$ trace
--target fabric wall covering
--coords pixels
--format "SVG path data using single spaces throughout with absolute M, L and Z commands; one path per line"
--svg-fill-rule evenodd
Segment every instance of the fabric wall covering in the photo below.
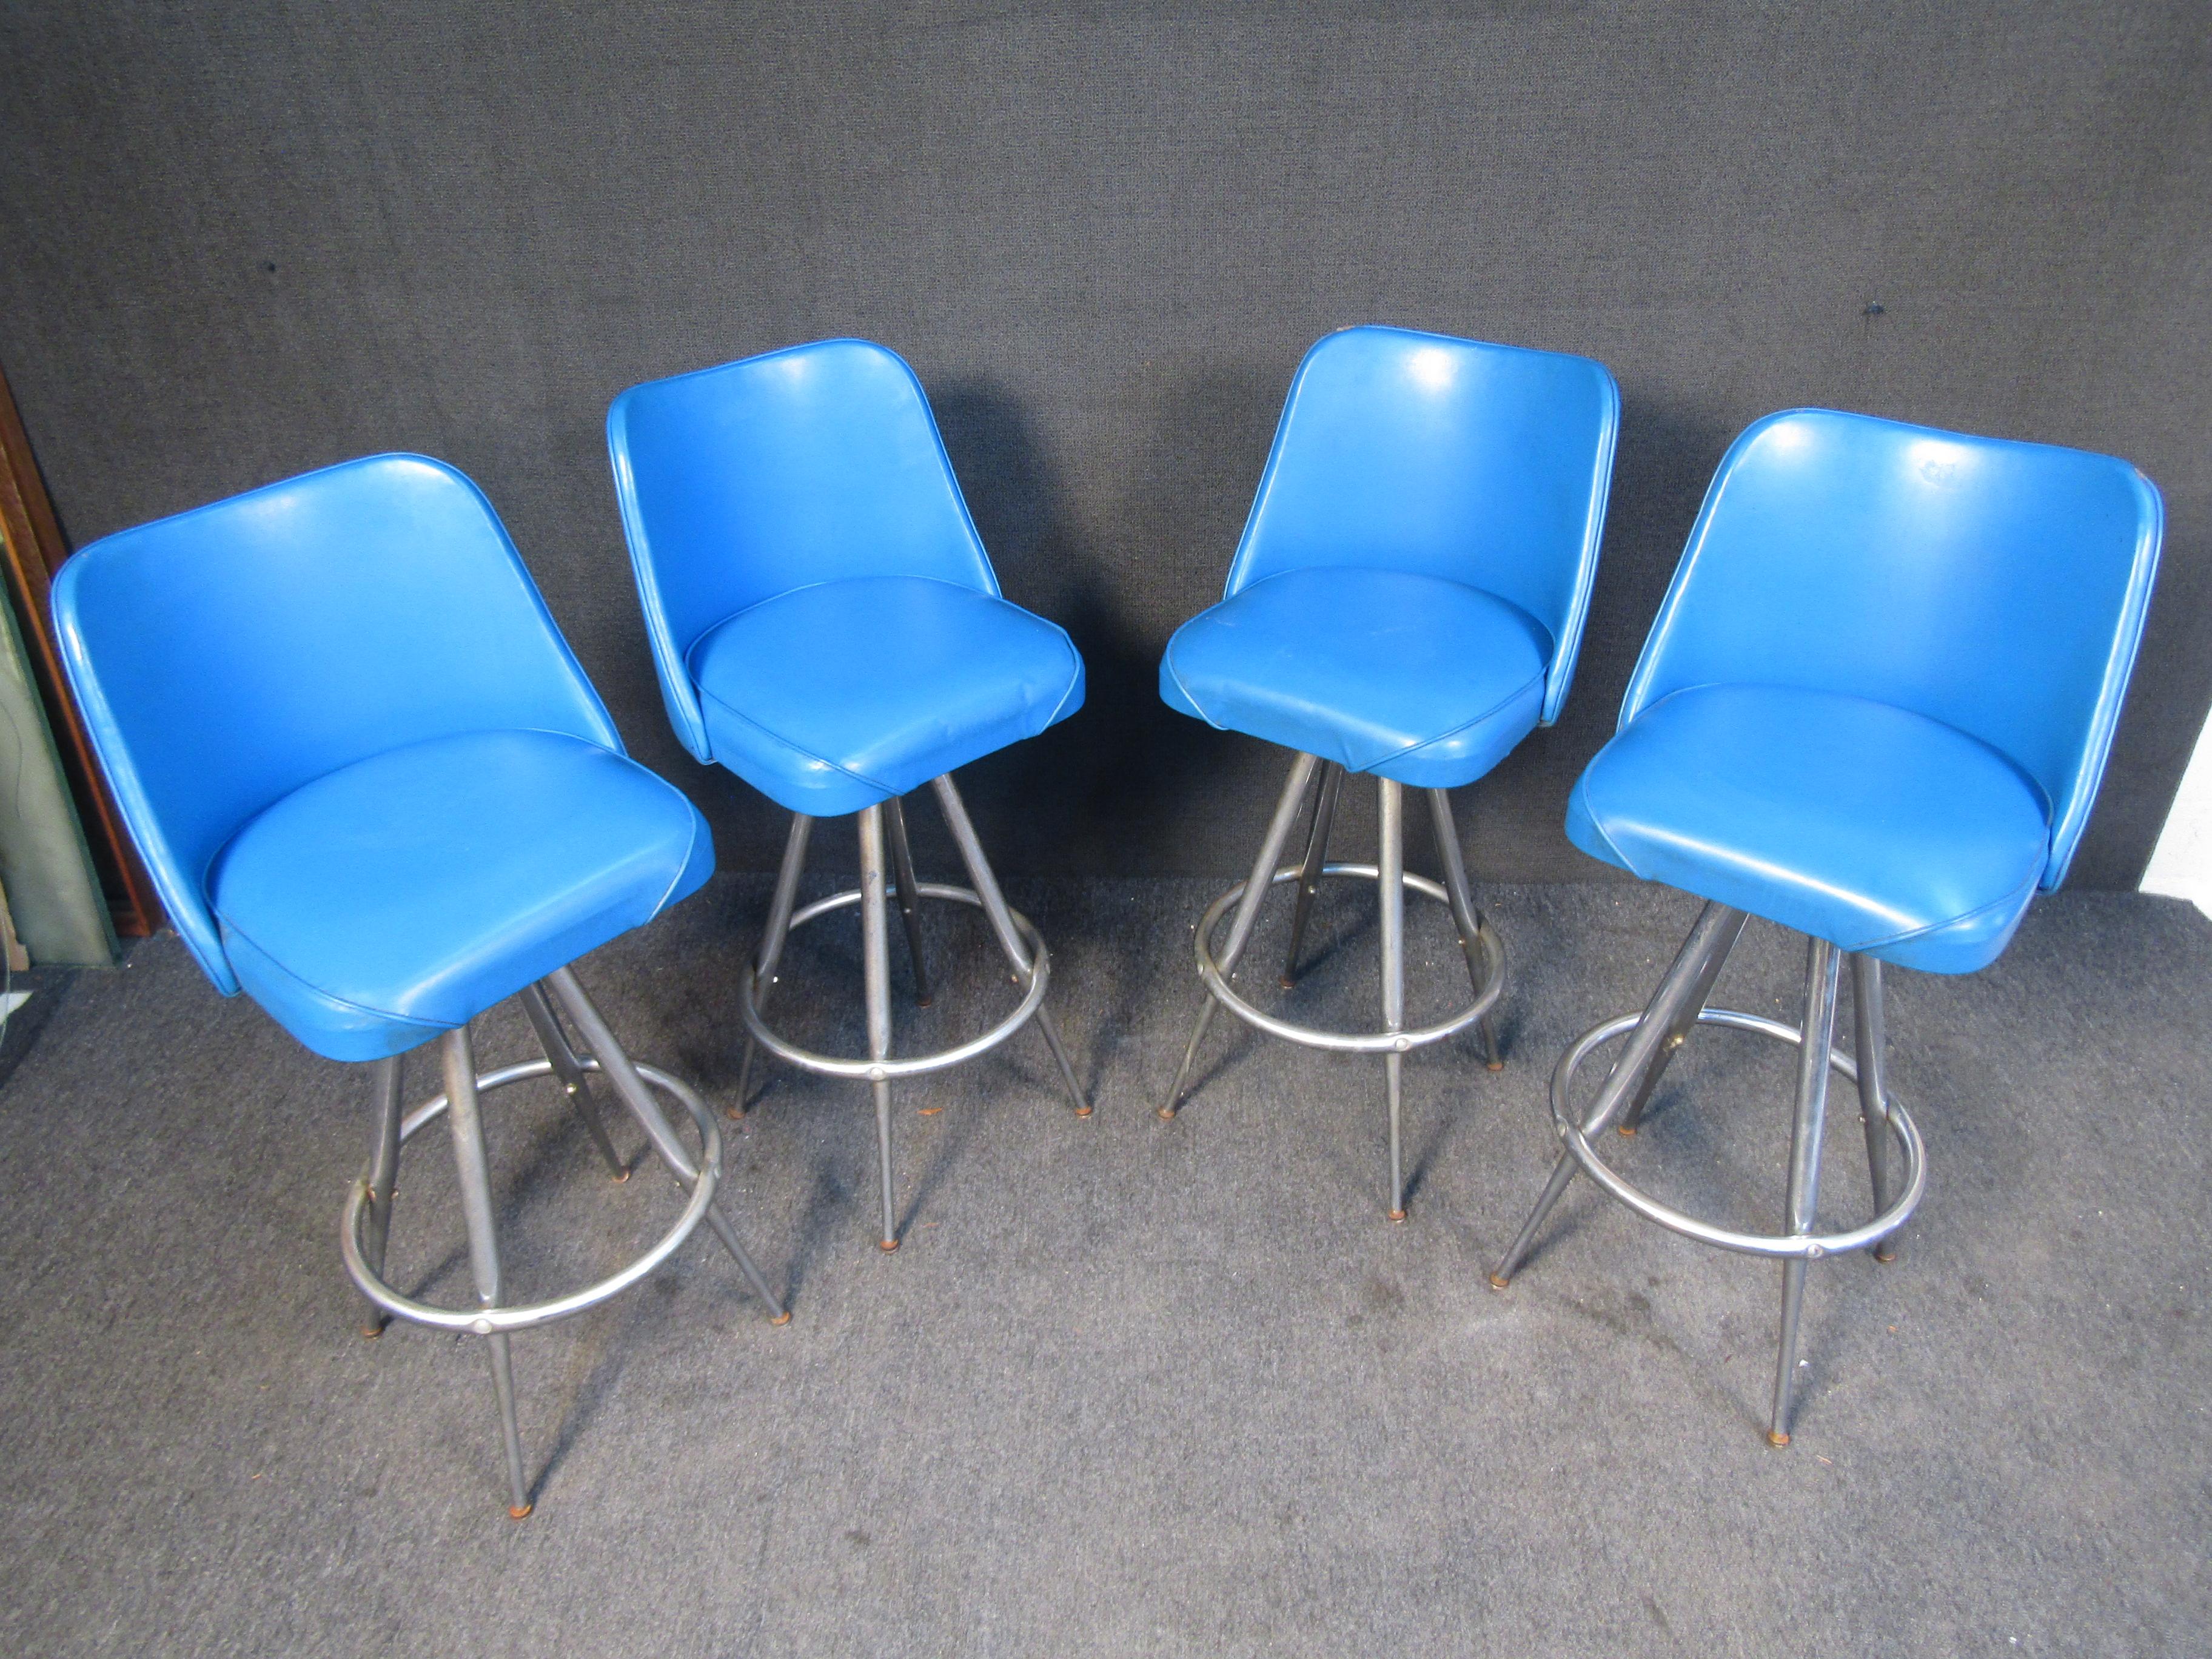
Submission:
M 0 226 L 12 258 L 0 292 L 0 350 L 65 527 L 76 541 L 350 455 L 405 447 L 453 461 L 489 491 L 636 755 L 693 793 L 716 826 L 725 867 L 773 867 L 781 814 L 684 756 L 665 725 L 628 573 L 600 432 L 608 398 L 635 381 L 833 333 L 880 339 L 920 373 L 1008 596 L 1068 626 L 1090 661 L 1089 706 L 1059 728 L 973 769 L 969 798 L 1006 873 L 1241 872 L 1283 760 L 1165 710 L 1152 690 L 1158 654 L 1176 623 L 1217 596 L 1297 358 L 1324 331 L 1376 320 L 1593 355 L 1615 370 L 1626 398 L 1615 488 L 1595 606 L 1566 716 L 1474 790 L 1461 811 L 1477 875 L 1497 880 L 1601 877 L 1560 830 L 1571 780 L 1601 740 L 1705 484 L 1732 434 L 1763 412 L 1808 403 L 2121 453 L 2158 481 L 2169 508 L 2165 572 L 2130 704 L 2075 881 L 2133 885 L 2212 696 L 2212 48 L 2202 0 L 2142 4 L 1372 4 L 552 5 L 76 1 L 0 15 Z

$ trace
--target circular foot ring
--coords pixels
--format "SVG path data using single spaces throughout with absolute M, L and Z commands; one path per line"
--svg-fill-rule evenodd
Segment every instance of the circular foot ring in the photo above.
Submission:
M 1233 1013 L 1255 1028 L 1304 1046 L 1340 1052 L 1370 1054 L 1402 1053 L 1448 1038 L 1478 1021 L 1493 1007 L 1503 991 L 1504 974 L 1504 947 L 1486 921 L 1479 929 L 1476 944 L 1485 967 L 1484 988 L 1471 1005 L 1439 1024 L 1394 1032 L 1339 1033 L 1297 1024 L 1255 1008 L 1233 991 L 1212 952 L 1212 935 L 1222 918 L 1243 896 L 1247 884 L 1240 882 L 1223 893 L 1204 914 L 1194 933 L 1198 971 L 1210 994 Z M 1380 868 L 1373 865 L 1338 863 L 1323 866 L 1322 875 L 1381 882 Z M 1401 878 L 1404 889 L 1449 905 L 1450 897 L 1440 883 L 1408 872 Z M 1294 883 L 1302 878 L 1302 867 L 1290 865 L 1275 872 L 1271 885 Z M 1163 1108 L 1162 1117 L 1173 1115 Z
M 359 1231 L 368 1199 L 367 1182 L 356 1178 L 343 1213 L 340 1247 L 347 1269 L 362 1291 L 386 1313 L 436 1328 L 480 1334 L 511 1332 L 551 1322 L 610 1298 L 648 1274 L 679 1247 L 706 1214 L 720 1176 L 721 1145 L 714 1112 L 690 1087 L 657 1068 L 638 1064 L 635 1069 L 647 1084 L 685 1109 L 698 1127 L 702 1140 L 697 1175 L 684 1211 L 665 1235 L 653 1246 L 617 1273 L 566 1296 L 534 1304 L 462 1310 L 438 1307 L 400 1295 L 369 1270 L 360 1246 Z M 479 1095 L 552 1073 L 550 1062 L 539 1058 L 478 1076 Z M 441 1094 L 409 1114 L 401 1125 L 402 1143 L 447 1109 L 447 1097 Z M 595 1057 L 579 1060 L 585 1071 L 598 1073 L 602 1069 Z
M 872 1081 L 894 1080 L 946 1068 L 981 1054 L 1006 1041 L 1030 1019 L 1042 1005 L 1049 975 L 1049 953 L 1038 931 L 1024 915 L 1010 908 L 1007 913 L 1029 949 L 1033 966 L 1025 994 L 1012 1012 L 994 1028 L 967 1042 L 934 1054 L 899 1060 L 851 1059 L 822 1054 L 799 1047 L 769 1028 L 757 1006 L 755 971 L 750 965 L 740 975 L 738 1007 L 748 1032 L 770 1053 L 791 1065 L 816 1074 Z M 863 895 L 859 890 L 847 890 L 813 902 L 793 915 L 788 925 L 793 930 L 829 912 L 860 903 Z M 981 900 L 973 890 L 943 884 L 916 883 L 916 896 L 981 907 Z
M 1908 1219 L 1924 1192 L 1926 1176 L 1924 1143 L 1908 1111 L 1893 1096 L 1887 1103 L 1889 1122 L 1906 1159 L 1906 1180 L 1899 1197 L 1872 1222 L 1844 1232 L 1788 1236 L 1744 1233 L 1699 1220 L 1654 1199 L 1605 1164 L 1571 1112 L 1570 1093 L 1577 1069 L 1598 1047 L 1633 1030 L 1643 1016 L 1629 1013 L 1586 1030 L 1562 1055 L 1551 1082 L 1551 1106 L 1557 1133 L 1583 1170 L 1612 1196 L 1650 1221 L 1699 1242 L 1741 1253 L 1782 1259 L 1815 1258 L 1862 1249 L 1892 1234 Z M 1698 1023 L 1740 1030 L 1800 1046 L 1803 1038 L 1797 1029 L 1768 1018 L 1733 1010 L 1707 1007 L 1699 1012 Z M 1832 1048 L 1831 1067 L 1856 1083 L 1858 1071 L 1852 1058 Z

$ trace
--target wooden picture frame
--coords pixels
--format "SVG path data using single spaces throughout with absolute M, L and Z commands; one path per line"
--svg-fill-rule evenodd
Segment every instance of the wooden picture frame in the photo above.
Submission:
M 102 776 L 73 698 L 64 682 L 49 618 L 48 593 L 52 577 L 69 554 L 3 372 L 0 372 L 0 558 L 41 700 L 117 936 L 145 938 L 164 924 L 165 915 Z

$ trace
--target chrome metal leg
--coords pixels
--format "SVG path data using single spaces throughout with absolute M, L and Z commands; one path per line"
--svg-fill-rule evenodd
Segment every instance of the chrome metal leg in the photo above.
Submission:
M 400 1149 L 403 1109 L 401 1092 L 403 1056 L 392 1054 L 375 1062 L 372 1089 L 378 1125 L 365 1181 L 367 1190 L 367 1212 L 362 1235 L 362 1251 L 373 1274 L 382 1277 Z M 361 1333 L 366 1338 L 379 1337 L 389 1318 L 374 1303 L 364 1299 L 365 1314 Z
M 930 1006 L 933 996 L 925 962 L 920 919 L 918 887 L 903 811 L 899 799 L 895 797 L 883 803 L 896 899 L 903 921 L 915 985 L 916 1007 Z
M 1395 1033 L 1404 1029 L 1404 980 L 1403 785 L 1390 779 L 1377 779 L 1379 927 L 1384 1030 Z M 1395 1050 L 1385 1054 L 1390 1189 L 1389 1219 L 1397 1223 L 1405 1220 L 1401 1139 L 1403 1053 Z
M 1586 1135 L 1600 1133 L 1624 1109 L 1644 1073 L 1659 1054 L 1686 1006 L 1693 1006 L 1698 988 L 1715 957 L 1724 958 L 1744 927 L 1747 913 L 1715 902 L 1707 903 L 1631 1035 L 1582 1126 Z M 1545 1189 L 1513 1243 L 1489 1277 L 1493 1288 L 1504 1291 L 1530 1248 L 1540 1228 L 1579 1166 L 1564 1149 L 1557 1156 Z
M 615 1148 L 589 1090 L 588 1077 L 567 1038 L 541 985 L 533 983 L 520 993 L 520 999 L 550 1065 L 568 1102 L 617 1183 L 628 1181 L 629 1171 Z
M 1033 978 L 1034 966 L 956 786 L 948 773 L 932 781 L 943 815 L 960 851 L 975 892 L 1018 981 L 1026 988 Z M 1090 1116 L 1093 1108 L 1076 1074 L 1049 1009 L 1039 1006 L 1035 1018 L 1060 1073 L 1079 1117 Z
M 1253 930 L 1318 760 L 1314 755 L 1301 752 L 1293 759 L 1284 790 L 1243 893 L 1224 950 L 1217 960 L 1224 976 L 1233 970 Z M 1218 1004 L 1209 992 L 1203 998 L 1189 1042 L 1166 1102 L 1158 1109 L 1159 1117 L 1172 1120 L 1180 1106 L 1188 1079 Z
M 1841 954 L 1827 940 L 1809 941 L 1804 1016 L 1786 1200 L 1786 1230 L 1792 1237 L 1811 1233 L 1815 1216 L 1822 1139 L 1833 1040 Z M 1808 1259 L 1800 1255 L 1785 1258 L 1779 1348 L 1768 1440 L 1777 1448 L 1788 1445 L 1800 1319 Z
M 1673 1058 L 1695 1029 L 1728 960 L 1728 951 L 1721 951 L 1708 960 L 1695 986 L 1668 1032 L 1665 1040 L 1640 1077 L 1617 1123 L 1618 1133 L 1625 1137 L 1637 1134 L 1643 1115 Z
M 1474 990 L 1479 997 L 1486 989 L 1478 939 L 1484 922 L 1473 900 L 1448 791 L 1437 787 L 1428 791 L 1431 823 L 1460 944 L 1466 959 Z M 1492 1012 L 1485 1012 L 1477 1028 L 1487 1068 L 1494 1073 L 1504 1069 Z
M 813 820 L 809 815 L 794 813 L 780 869 L 768 922 L 756 963 L 754 1000 L 757 1007 L 764 1010 L 788 936 L 798 884 L 802 875 Z M 751 1074 L 757 1053 L 757 1040 L 748 1034 L 738 1078 L 735 1103 L 725 1111 L 732 1119 L 742 1119 L 748 1108 Z
M 441 1044 L 450 1129 L 473 1277 L 480 1307 L 497 1308 L 502 1293 L 502 1277 L 471 1044 L 465 1025 L 447 1032 Z M 532 1507 L 524 1467 L 512 1372 L 509 1336 L 502 1331 L 486 1336 L 500 1413 L 512 1498 L 509 1515 L 517 1521 L 528 1516 Z
M 891 1044 L 883 813 L 880 806 L 869 806 L 858 815 L 860 866 L 865 999 L 870 1060 L 878 1063 L 889 1058 Z M 895 1211 L 890 1091 L 888 1080 L 878 1076 L 871 1081 L 877 1118 L 881 1201 L 881 1249 L 888 1252 L 899 1248 Z
M 571 967 L 562 967 L 544 981 L 576 1025 L 605 1077 L 644 1131 L 653 1149 L 681 1188 L 690 1193 L 700 1176 L 643 1079 L 576 979 Z M 787 1322 L 790 1316 L 748 1255 L 721 1209 L 718 1195 L 707 1207 L 705 1218 L 778 1325 Z
M 1320 768 L 1320 782 L 1299 878 L 1289 943 L 1280 983 L 1285 990 L 1294 988 L 1298 971 L 1303 944 L 1310 914 L 1321 882 L 1339 793 L 1345 775 L 1342 766 L 1334 762 L 1322 762 Z
M 1850 954 L 1854 992 L 1855 1056 L 1858 1070 L 1857 1080 L 1875 1213 L 1887 1210 L 1894 1196 L 1890 1157 L 1890 1123 L 1885 1052 L 1886 1037 L 1881 961 L 1861 953 Z M 1875 1261 L 1887 1263 L 1896 1260 L 1897 1235 L 1893 1231 L 1869 1248 Z

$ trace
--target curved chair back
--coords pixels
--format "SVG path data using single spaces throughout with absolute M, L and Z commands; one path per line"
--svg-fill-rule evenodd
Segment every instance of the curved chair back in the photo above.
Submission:
M 1554 642 L 1540 720 L 1551 724 L 1566 697 L 1594 581 L 1619 422 L 1619 392 L 1609 371 L 1591 359 L 1379 326 L 1358 326 L 1325 337 L 1307 353 L 1295 376 L 1224 596 L 1284 571 L 1317 566 L 1382 567 L 1454 580 L 1513 602 L 1543 625 Z
M 204 879 L 214 857 L 247 820 L 307 782 L 353 763 L 420 740 L 472 731 L 525 728 L 564 732 L 621 752 L 617 730 L 558 631 L 488 500 L 459 471 L 426 457 L 391 454 L 339 465 L 104 538 L 64 563 L 52 591 L 61 654 L 104 770 L 170 916 L 203 968 L 227 995 L 239 988 L 208 907 Z
M 2051 848 L 2041 884 L 2047 890 L 2063 880 L 2097 790 L 2144 623 L 2161 538 L 2161 501 L 2148 480 L 2122 459 L 2053 447 L 1957 434 L 1879 418 L 1820 410 L 1793 410 L 1758 421 L 1732 445 L 1714 478 L 1627 690 L 1620 723 L 1672 691 L 1704 684 L 1764 684 L 1844 693 L 1905 708 L 1968 732 L 2005 754 L 2041 787 L 2051 807 Z
M 696 758 L 711 757 L 686 657 L 701 635 L 743 610 L 802 586 L 867 575 L 921 575 L 998 595 L 998 584 L 968 512 L 919 380 L 897 355 L 868 341 L 838 339 L 806 344 L 629 388 L 612 402 L 606 432 L 623 523 L 665 699 L 674 728 Z

